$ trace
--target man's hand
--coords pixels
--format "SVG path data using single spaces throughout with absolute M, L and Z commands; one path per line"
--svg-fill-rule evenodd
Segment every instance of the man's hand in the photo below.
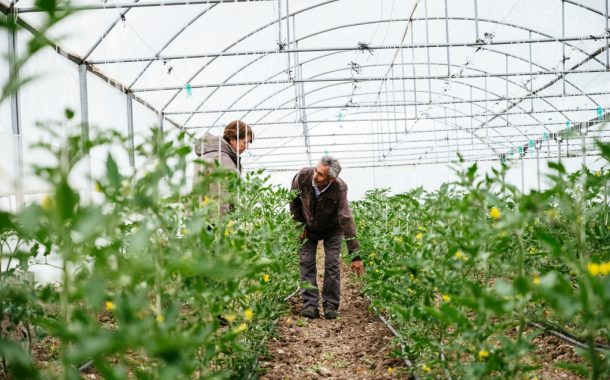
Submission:
M 307 240 L 307 228 L 305 227 L 303 231 L 300 235 L 299 238 L 302 243 L 306 238 Z
M 360 276 L 364 273 L 364 265 L 362 261 L 363 260 L 353 260 L 351 266 L 351 271 L 357 275 Z

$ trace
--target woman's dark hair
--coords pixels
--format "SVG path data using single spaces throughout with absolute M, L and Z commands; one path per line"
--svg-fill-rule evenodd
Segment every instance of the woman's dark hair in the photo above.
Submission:
M 254 137 L 251 127 L 246 123 L 240 120 L 236 120 L 231 122 L 225 127 L 223 135 L 223 139 L 228 142 L 232 140 L 238 140 L 238 135 L 240 140 L 246 139 L 250 144 Z

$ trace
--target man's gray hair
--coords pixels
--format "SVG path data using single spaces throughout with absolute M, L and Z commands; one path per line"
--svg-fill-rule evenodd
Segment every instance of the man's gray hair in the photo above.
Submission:
M 330 167 L 329 174 L 329 176 L 333 178 L 337 178 L 339 175 L 342 169 L 340 164 L 338 160 L 335 158 L 331 156 L 322 156 L 319 162 L 326 166 Z

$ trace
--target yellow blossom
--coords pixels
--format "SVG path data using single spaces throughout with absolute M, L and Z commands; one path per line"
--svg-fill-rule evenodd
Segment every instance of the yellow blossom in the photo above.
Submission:
M 415 238 L 416 240 L 421 241 L 423 238 L 423 234 L 420 232 L 416 234 Z
M 596 276 L 600 274 L 600 268 L 599 264 L 595 263 L 589 263 L 587 267 L 588 272 L 593 276 Z
M 224 236 L 227 237 L 233 232 L 232 228 L 235 223 L 232 220 L 228 222 L 226 227 L 224 231 Z
M 106 311 L 112 311 L 116 310 L 116 305 L 111 301 L 106 301 L 105 303 L 105 307 Z
M 241 323 L 238 327 L 234 329 L 235 334 L 236 333 L 240 333 L 246 330 L 247 330 L 247 325 L 245 323 Z
M 270 281 L 270 276 L 267 274 L 263 274 L 262 277 L 262 281 L 266 283 Z
M 165 320 L 163 315 L 162 314 L 158 314 L 156 317 L 156 321 L 159 323 L 163 323 Z
M 51 211 L 54 207 L 54 200 L 48 195 L 46 193 L 41 202 L 41 208 L 46 211 Z
M 425 232 L 427 230 L 422 226 L 418 226 L 417 229 L 419 231 L 421 231 Z
M 291 324 L 292 323 L 292 319 L 291 318 L 287 318 L 286 320 L 286 324 Z
M 236 317 L 234 314 L 227 314 L 222 317 L 229 323 L 233 323 L 235 321 Z
M 389 367 L 387 370 L 388 374 L 390 374 L 390 375 L 394 373 L 395 371 L 395 369 L 393 367 Z
M 492 219 L 497 220 L 501 217 L 501 213 L 499 209 L 496 207 L 492 207 L 489 212 L 489 215 Z
M 454 255 L 454 256 L 456 259 L 466 261 L 468 259 L 466 255 L 462 254 L 464 253 L 460 251 L 457 251 Z
M 443 296 L 442 294 L 442 298 L 445 302 L 449 302 L 451 301 L 451 297 L 449 295 L 445 294 Z
M 244 311 L 244 318 L 249 321 L 251 321 L 253 318 L 253 311 L 249 308 Z
M 211 200 L 211 199 L 208 195 L 204 196 L 203 200 L 200 202 L 201 206 L 205 206 L 209 205 L 209 204 Z
M 534 254 L 537 253 L 538 249 L 537 251 L 537 248 L 532 246 L 533 247 L 529 247 L 528 250 L 528 251 L 530 254 Z
M 610 274 L 610 262 L 608 262 L 600 264 L 600 271 L 601 275 L 605 276 L 609 274 Z
M 478 356 L 480 359 L 484 359 L 489 357 L 490 354 L 488 350 L 483 349 L 479 351 Z
M 422 371 L 425 373 L 429 373 L 431 370 L 431 368 L 425 364 L 423 364 L 422 367 Z
M 595 171 L 594 175 L 597 177 L 600 177 L 601 176 L 601 172 L 602 171 L 599 170 Z
M 369 254 L 369 259 L 374 259 L 376 257 L 376 253 L 374 252 L 373 252 Z
M 535 275 L 534 274 L 532 281 L 534 285 L 539 285 L 541 281 L 539 276 Z

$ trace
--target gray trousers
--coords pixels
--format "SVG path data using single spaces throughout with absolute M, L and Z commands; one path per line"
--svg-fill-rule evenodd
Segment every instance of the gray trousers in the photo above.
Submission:
M 338 311 L 340 295 L 340 258 L 341 244 L 343 236 L 340 234 L 323 240 L 325 255 L 325 269 L 322 293 L 323 301 L 323 306 L 325 309 L 329 307 Z M 316 255 L 318 240 L 307 239 L 303 244 L 300 250 L 300 280 L 305 281 L 312 285 L 316 289 L 303 290 L 301 291 L 304 307 L 312 306 L 319 307 L 319 294 L 317 282 Z

